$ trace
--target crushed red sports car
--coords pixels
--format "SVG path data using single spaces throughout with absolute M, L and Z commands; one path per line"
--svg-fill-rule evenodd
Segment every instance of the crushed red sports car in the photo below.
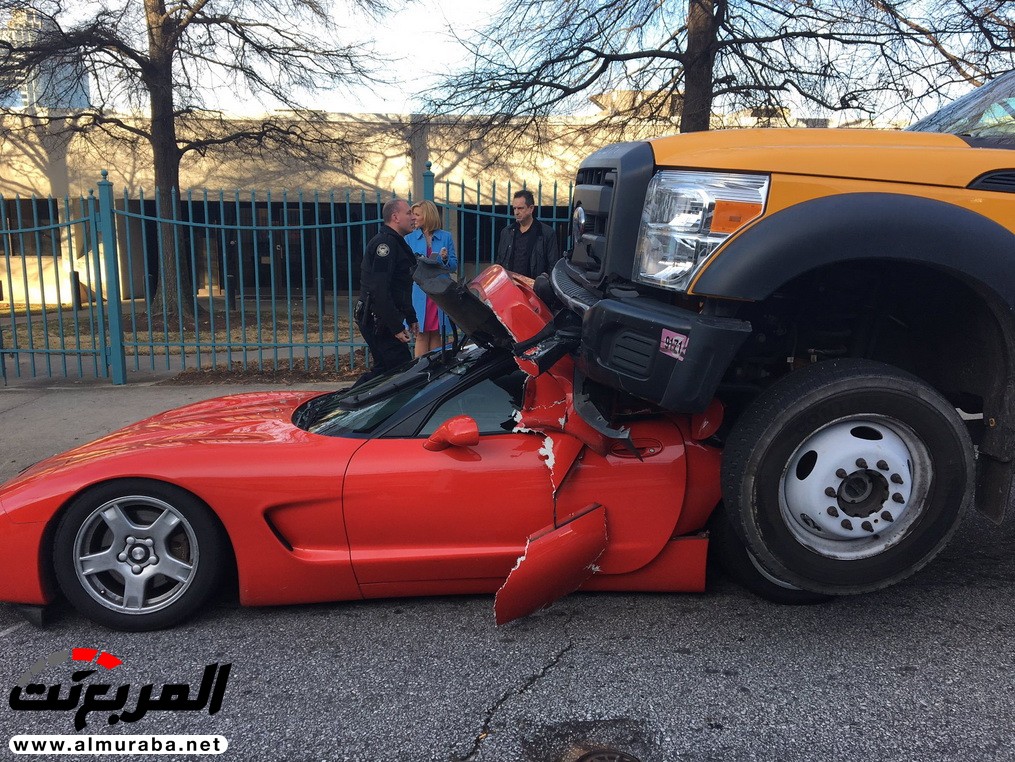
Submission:
M 60 592 L 87 617 L 116 629 L 141 630 L 171 626 L 197 611 L 225 582 L 236 578 L 241 604 L 262 605 L 402 596 L 496 592 L 496 617 L 499 624 L 524 615 L 574 590 L 702 591 L 705 585 L 706 527 L 719 501 L 719 450 L 707 443 L 723 419 L 718 403 L 694 416 L 668 416 L 644 409 L 618 410 L 613 422 L 626 430 L 613 439 L 575 412 L 574 360 L 537 343 L 521 357 L 499 346 L 532 340 L 551 323 L 552 315 L 524 281 L 495 266 L 460 291 L 487 323 L 472 332 L 480 343 L 432 354 L 361 387 L 333 393 L 273 392 L 235 395 L 174 409 L 32 466 L 0 489 L 0 599 L 44 606 Z

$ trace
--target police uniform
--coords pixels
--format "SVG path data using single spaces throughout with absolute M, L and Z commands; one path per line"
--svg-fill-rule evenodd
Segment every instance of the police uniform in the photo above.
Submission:
M 415 256 L 402 236 L 385 223 L 367 244 L 361 267 L 361 297 L 356 309 L 356 321 L 374 359 L 374 364 L 370 371 L 360 378 L 361 382 L 408 362 L 412 358 L 408 346 L 395 336 L 417 320 L 412 303 L 412 272 L 415 266 Z

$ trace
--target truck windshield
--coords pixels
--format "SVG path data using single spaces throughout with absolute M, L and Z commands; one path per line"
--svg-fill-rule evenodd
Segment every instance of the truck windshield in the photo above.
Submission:
M 1001 138 L 1006 142 L 1015 141 L 1015 72 L 1010 72 L 976 89 L 909 127 L 909 131 L 945 133 L 973 138 Z

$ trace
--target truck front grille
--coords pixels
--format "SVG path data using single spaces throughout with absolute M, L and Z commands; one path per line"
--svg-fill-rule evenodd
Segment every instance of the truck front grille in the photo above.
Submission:
M 595 168 L 589 167 L 580 169 L 579 170 L 576 177 L 576 185 L 592 185 L 597 186 L 608 185 L 613 186 L 613 174 L 616 171 L 612 168 Z M 607 175 L 611 175 L 608 179 Z
M 605 210 L 598 213 L 587 213 L 583 232 L 587 234 L 596 235 L 605 235 L 607 226 L 608 215 Z

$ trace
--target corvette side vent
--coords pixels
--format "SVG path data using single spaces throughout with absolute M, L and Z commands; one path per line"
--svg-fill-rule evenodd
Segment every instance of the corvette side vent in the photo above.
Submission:
M 998 172 L 992 172 L 981 176 L 968 185 L 968 189 L 995 192 L 1015 193 L 1015 170 L 1005 170 Z
M 623 331 L 616 335 L 605 359 L 605 364 L 615 370 L 639 377 L 647 377 L 650 371 L 651 361 L 657 347 L 657 342 L 650 339 L 645 336 L 631 332 Z

